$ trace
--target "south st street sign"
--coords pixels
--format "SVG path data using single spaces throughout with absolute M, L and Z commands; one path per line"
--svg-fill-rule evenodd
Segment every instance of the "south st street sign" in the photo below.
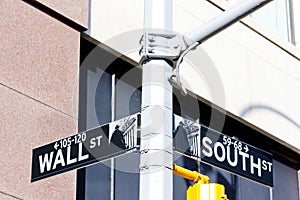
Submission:
M 43 146 L 33 149 L 32 164 L 32 175 L 31 180 L 32 182 L 64 172 L 91 164 L 126 152 L 137 147 L 138 145 L 138 138 L 140 123 L 140 114 L 135 114 L 110 123 L 97 128 L 76 134 L 59 140 Z
M 227 170 L 246 177 L 264 184 L 271 186 L 273 186 L 273 172 L 272 155 L 264 151 L 245 143 L 240 141 L 237 139 L 220 133 L 202 126 L 201 129 L 201 142 L 200 144 L 202 148 L 201 151 L 201 160 L 212 164 L 220 167 Z
M 236 138 L 228 136 L 181 117 L 174 115 L 174 130 L 175 138 L 174 136 L 175 150 L 201 160 L 202 161 L 213 165 L 256 181 L 273 187 L 273 170 L 272 155 L 269 153 L 252 146 L 241 141 Z M 183 139 L 186 138 L 186 143 Z M 184 137 L 185 133 L 187 137 Z

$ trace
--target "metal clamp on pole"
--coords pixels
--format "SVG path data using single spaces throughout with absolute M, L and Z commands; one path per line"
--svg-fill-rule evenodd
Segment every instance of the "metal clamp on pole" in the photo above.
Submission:
M 164 59 L 167 61 L 172 63 L 173 67 L 175 67 L 176 60 L 178 59 L 181 53 L 183 48 L 185 48 L 185 45 L 183 41 L 182 37 L 179 36 L 171 32 L 166 32 L 166 31 L 162 33 L 157 33 L 145 32 L 141 39 L 140 40 L 141 49 L 140 50 L 141 60 L 140 62 L 142 63 L 150 59 Z
M 186 89 L 183 86 L 180 79 L 179 70 L 179 64 L 183 61 L 183 57 L 192 49 L 198 45 L 198 43 L 194 43 L 197 45 L 192 45 L 187 47 L 186 43 L 183 37 L 171 32 L 163 31 L 158 30 L 156 33 L 152 32 L 145 32 L 143 36 L 141 37 L 140 42 L 141 48 L 139 53 L 141 56 L 140 64 L 142 64 L 148 60 L 153 59 L 163 59 L 169 63 L 173 68 L 173 74 L 169 78 L 170 83 L 175 87 L 180 89 L 183 95 L 186 95 L 187 93 Z

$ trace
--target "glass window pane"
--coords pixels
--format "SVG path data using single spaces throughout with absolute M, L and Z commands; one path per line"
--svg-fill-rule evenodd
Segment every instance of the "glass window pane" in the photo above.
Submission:
M 137 152 L 134 152 L 127 154 L 119 157 L 115 159 L 115 192 L 115 200 L 138 200 L 139 198 L 139 153 Z
M 273 200 L 280 200 L 284 199 L 295 200 L 299 200 L 298 193 L 298 188 L 297 171 L 275 160 L 273 162 L 273 168 L 274 172 L 273 177 L 274 184 L 273 195 Z
M 110 200 L 110 182 L 111 178 L 110 167 L 110 160 L 106 161 L 98 164 L 92 165 L 86 168 L 85 198 L 85 200 L 93 200 L 97 199 L 106 200 Z
M 252 14 L 250 15 L 265 27 L 276 32 L 283 38 L 288 41 L 291 41 L 291 30 L 290 17 L 291 17 L 290 13 L 290 9 L 289 0 L 273 0 L 273 1 L 258 10 Z
M 116 119 L 118 119 L 140 112 L 141 104 L 141 91 L 130 85 L 121 80 L 118 80 L 116 84 L 116 89 L 115 87 L 116 95 Z

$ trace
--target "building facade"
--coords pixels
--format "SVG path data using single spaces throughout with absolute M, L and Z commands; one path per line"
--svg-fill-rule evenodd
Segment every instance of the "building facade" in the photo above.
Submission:
M 79 132 L 85 131 L 141 111 L 142 76 L 139 64 L 139 40 L 142 34 L 144 6 L 143 1 L 131 0 L 50 1 L 11 1 L 5 0 L 0 3 L 2 9 L 1 16 L 1 76 L 1 120 L 0 199 L 134 199 L 139 198 L 139 148 L 124 155 L 102 161 L 97 164 L 64 173 L 31 183 L 31 173 L 32 149 Z M 285 199 L 296 200 L 300 198 L 299 188 L 300 176 L 300 116 L 299 112 L 300 92 L 300 0 L 274 0 L 273 2 L 200 45 L 195 51 L 189 53 L 181 65 L 180 71 L 184 85 L 189 91 L 187 97 L 183 95 L 174 87 L 173 106 L 174 114 L 182 117 L 210 130 L 225 134 L 272 154 L 273 185 L 269 185 L 255 181 L 221 167 L 195 158 L 180 151 L 174 150 L 174 163 L 210 176 L 211 182 L 217 182 L 224 185 L 229 199 L 270 199 L 278 200 Z M 235 4 L 239 0 L 226 0 L 189 1 L 173 0 L 173 28 L 176 33 L 183 34 L 190 31 Z M 192 183 L 174 175 L 173 180 L 173 199 L 184 199 L 186 188 Z

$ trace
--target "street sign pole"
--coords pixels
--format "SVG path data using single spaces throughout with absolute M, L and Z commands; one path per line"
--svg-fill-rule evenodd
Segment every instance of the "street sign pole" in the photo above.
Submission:
M 142 64 L 143 75 L 142 92 L 141 129 L 140 164 L 140 186 L 139 199 L 148 200 L 154 199 L 159 200 L 173 200 L 173 175 L 172 168 L 173 164 L 172 133 L 172 87 L 167 78 L 172 74 L 172 67 L 162 57 L 157 59 L 147 59 Z M 172 0 L 145 0 L 144 29 L 145 33 L 154 29 L 161 31 L 167 30 L 172 31 Z
M 244 17 L 272 0 L 245 0 L 198 28 L 184 36 L 183 39 L 186 45 L 186 49 L 180 48 L 180 43 L 176 42 L 176 35 L 172 32 L 172 0 L 144 0 L 144 35 L 141 41 L 142 48 L 141 52 L 143 55 L 141 63 L 143 72 L 142 95 L 141 120 L 140 170 L 140 199 L 144 200 L 146 199 L 169 200 L 173 199 L 173 183 L 172 164 L 173 160 L 172 113 L 172 87 L 170 82 L 180 87 L 185 95 L 185 90 L 180 81 L 179 70 L 176 71 L 175 81 L 172 72 L 172 68 L 176 62 L 171 62 L 179 59 L 176 65 L 176 70 L 184 55 L 193 48 Z

